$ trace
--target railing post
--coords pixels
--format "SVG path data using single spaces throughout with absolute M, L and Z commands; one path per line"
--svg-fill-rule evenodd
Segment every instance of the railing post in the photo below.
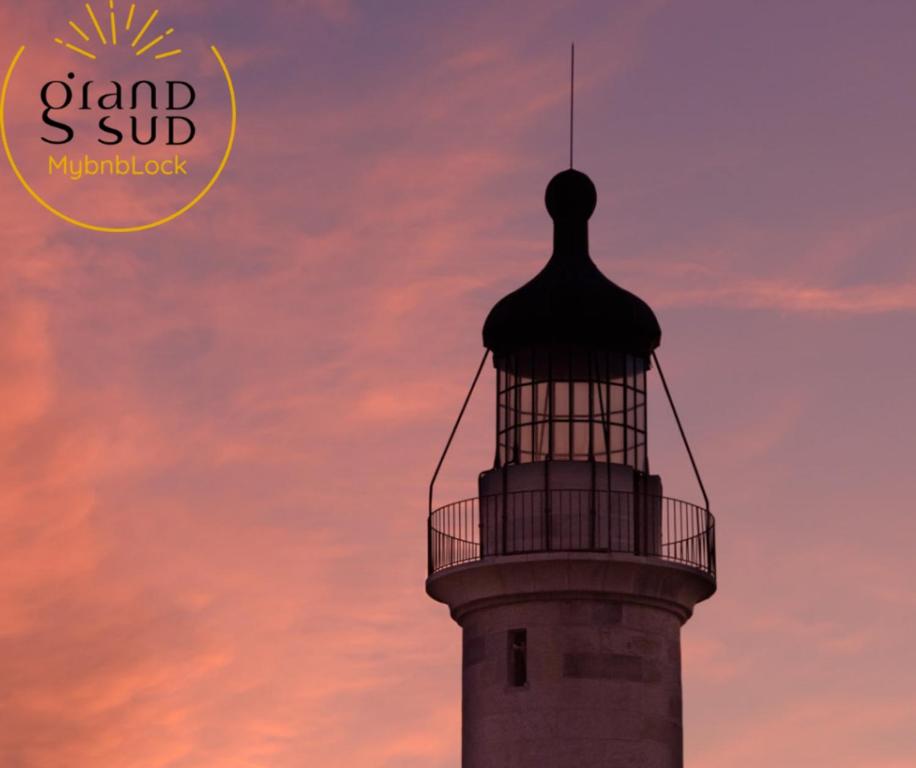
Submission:
M 501 547 L 498 553 L 503 555 L 507 553 L 508 543 L 508 531 L 507 533 L 508 518 L 507 507 L 508 493 L 504 481 L 502 492 L 502 511 L 501 516 L 502 520 Z
M 483 561 L 483 501 L 485 497 L 481 496 L 477 501 L 477 556 Z
M 433 574 L 433 547 L 432 524 L 432 512 L 428 517 L 427 531 L 428 571 L 428 575 Z
M 715 525 L 711 518 L 711 514 L 707 511 L 707 541 L 709 564 L 709 569 L 712 576 L 716 577 L 717 571 Z
M 641 540 L 642 536 L 643 492 L 641 478 L 641 474 L 637 472 L 634 476 L 633 520 L 633 555 L 640 555 L 643 549 Z

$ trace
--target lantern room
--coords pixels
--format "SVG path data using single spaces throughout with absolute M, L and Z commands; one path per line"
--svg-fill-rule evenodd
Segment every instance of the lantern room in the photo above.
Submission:
M 633 472 L 648 473 L 646 378 L 652 354 L 662 337 L 657 318 L 645 302 L 607 279 L 590 258 L 588 246 L 588 221 L 596 207 L 597 191 L 587 175 L 571 169 L 554 176 L 547 188 L 545 202 L 554 223 L 554 247 L 551 259 L 535 278 L 497 303 L 485 321 L 483 343 L 492 352 L 497 382 L 496 469 L 544 461 L 597 462 L 629 468 Z

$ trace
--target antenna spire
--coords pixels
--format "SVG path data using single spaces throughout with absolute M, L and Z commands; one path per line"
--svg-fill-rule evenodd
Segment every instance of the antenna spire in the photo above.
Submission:
M 573 169 L 574 145 L 574 117 L 575 95 L 575 46 L 574 41 L 571 45 L 571 65 L 570 88 L 570 169 Z

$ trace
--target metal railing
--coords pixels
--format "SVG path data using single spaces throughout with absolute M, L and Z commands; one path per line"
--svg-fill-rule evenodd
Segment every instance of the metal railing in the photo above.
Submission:
M 644 493 L 591 490 L 550 489 L 508 492 L 454 502 L 432 511 L 428 520 L 429 574 L 461 564 L 497 556 L 551 552 L 602 552 L 640 555 L 689 566 L 715 578 L 715 521 L 708 509 L 680 500 Z

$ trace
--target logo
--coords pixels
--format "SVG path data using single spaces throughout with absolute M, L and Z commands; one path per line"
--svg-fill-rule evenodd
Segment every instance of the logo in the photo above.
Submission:
M 0 94 L 0 138 L 13 173 L 30 196 L 50 213 L 75 226 L 97 232 L 124 233 L 145 231 L 169 223 L 191 210 L 209 193 L 227 167 L 237 133 L 237 102 L 230 71 L 218 49 L 192 34 L 182 34 L 163 20 L 159 8 L 145 13 L 138 4 L 109 0 L 103 12 L 87 2 L 76 18 L 60 21 L 61 31 L 41 50 L 20 46 L 7 70 Z

